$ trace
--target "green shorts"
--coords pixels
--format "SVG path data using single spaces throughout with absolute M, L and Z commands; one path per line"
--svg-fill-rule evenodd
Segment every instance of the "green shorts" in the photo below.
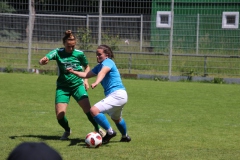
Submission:
M 57 87 L 56 92 L 55 100 L 55 104 L 60 103 L 69 103 L 71 95 L 77 102 L 81 100 L 81 99 L 88 98 L 88 94 L 84 86 L 85 85 L 80 85 L 78 86 L 73 88 L 63 87 Z

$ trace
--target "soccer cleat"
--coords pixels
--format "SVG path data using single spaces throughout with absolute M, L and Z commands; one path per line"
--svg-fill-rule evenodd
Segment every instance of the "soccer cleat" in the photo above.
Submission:
M 109 135 L 107 132 L 106 135 L 103 137 L 102 142 L 104 144 L 105 144 L 109 143 L 110 139 L 116 136 L 117 133 L 113 130 L 113 134 Z
M 99 128 L 99 131 L 96 131 L 102 136 L 100 137 L 104 137 L 106 134 L 106 133 L 102 128 Z
M 131 141 L 131 137 L 127 135 L 126 137 L 122 137 L 120 141 L 121 142 L 130 142 Z
M 71 129 L 70 132 L 66 131 L 65 131 L 60 139 L 61 140 L 67 140 L 71 133 Z

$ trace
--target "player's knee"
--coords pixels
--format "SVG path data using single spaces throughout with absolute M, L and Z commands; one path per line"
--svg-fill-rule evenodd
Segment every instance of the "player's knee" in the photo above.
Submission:
M 112 119 L 117 125 L 121 120 L 121 118 L 120 118 L 116 120 L 112 118 Z
M 95 115 L 99 114 L 100 111 L 99 110 L 97 107 L 94 106 L 90 108 L 90 112 L 92 116 L 97 116 Z
M 60 113 L 56 113 L 56 118 L 59 120 L 63 118 L 65 114 L 65 112 L 58 112 Z

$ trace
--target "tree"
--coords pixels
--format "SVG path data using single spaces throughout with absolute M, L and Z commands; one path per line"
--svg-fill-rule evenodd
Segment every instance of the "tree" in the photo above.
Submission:
M 16 12 L 16 11 L 13 7 L 9 5 L 5 2 L 0 2 L 0 13 L 11 13 Z

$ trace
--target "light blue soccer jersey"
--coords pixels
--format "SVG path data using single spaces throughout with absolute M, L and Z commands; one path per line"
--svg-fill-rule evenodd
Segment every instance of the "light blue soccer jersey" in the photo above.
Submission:
M 112 60 L 108 58 L 101 63 L 100 63 L 93 68 L 92 71 L 93 73 L 97 75 L 100 72 L 103 67 L 109 67 L 110 69 L 110 70 L 106 75 L 101 82 L 102 87 L 103 85 L 104 91 L 105 96 L 106 96 L 115 91 L 120 89 L 125 90 L 125 88 L 123 84 L 122 83 L 121 77 L 119 72 L 113 60 Z

